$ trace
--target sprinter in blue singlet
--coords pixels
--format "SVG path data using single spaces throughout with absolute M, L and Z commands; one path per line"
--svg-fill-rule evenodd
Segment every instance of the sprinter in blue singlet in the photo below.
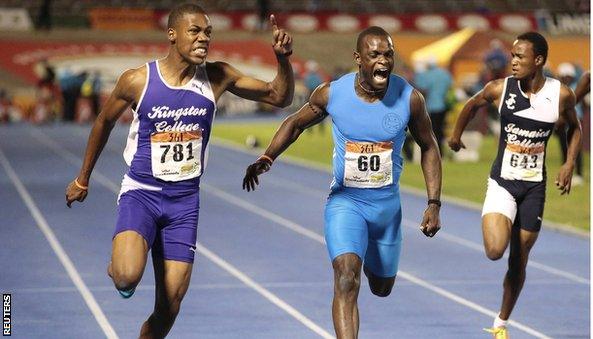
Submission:
M 118 216 L 112 244 L 112 261 L 109 266 L 108 273 L 123 298 L 131 297 L 143 274 L 150 249 L 152 253 L 155 276 L 156 300 L 153 312 L 140 329 L 140 338 L 164 338 L 175 321 L 182 300 L 188 288 L 195 254 L 199 208 L 199 183 L 207 161 L 208 145 L 217 99 L 227 90 L 241 97 L 283 107 L 289 105 L 292 100 L 294 85 L 293 74 L 288 57 L 292 52 L 292 38 L 283 30 L 278 28 L 274 16 L 270 18 L 274 41 L 273 47 L 279 66 L 278 73 L 273 81 L 265 82 L 246 76 L 225 62 L 206 62 L 212 29 L 209 18 L 201 7 L 193 4 L 184 4 L 176 7 L 169 16 L 167 33 L 170 46 L 169 53 L 165 58 L 148 63 L 144 66 L 124 72 L 94 125 L 90 135 L 83 164 L 79 174 L 67 187 L 66 198 L 68 206 L 74 201 L 83 201 L 87 194 L 90 175 L 114 125 L 122 113 L 131 105 L 134 113 L 124 157 L 129 168 L 123 179 L 118 200 Z
M 325 237 L 334 272 L 334 294 L 332 312 L 335 330 L 338 338 L 355 338 L 359 328 L 357 301 L 360 284 L 360 274 L 363 267 L 373 294 L 384 297 L 390 294 L 397 274 L 402 237 L 401 223 L 402 215 L 399 193 L 399 180 L 403 165 L 401 151 L 408 127 L 422 151 L 422 168 L 427 184 L 428 204 L 420 228 L 427 237 L 435 236 L 440 227 L 439 217 L 441 184 L 441 165 L 439 149 L 433 133 L 422 95 L 402 78 L 392 74 L 395 52 L 390 35 L 380 27 L 373 26 L 360 33 L 354 57 L 359 72 L 347 74 L 335 81 L 322 84 L 312 93 L 308 103 L 284 121 L 263 155 L 247 169 L 243 184 L 243 189 L 253 190 L 258 182 L 257 176 L 269 170 L 274 160 L 307 128 L 322 121 L 328 114 L 332 120 L 334 148 L 333 159 L 333 179 L 325 210 Z

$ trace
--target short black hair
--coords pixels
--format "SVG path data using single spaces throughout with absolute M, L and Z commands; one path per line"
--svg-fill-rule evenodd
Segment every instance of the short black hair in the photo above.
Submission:
M 186 14 L 191 13 L 191 14 L 196 13 L 206 14 L 205 10 L 200 6 L 196 4 L 192 3 L 186 3 L 184 4 L 180 4 L 173 8 L 169 15 L 167 24 L 168 28 L 173 28 L 182 17 Z
M 365 37 L 370 35 L 377 36 L 383 36 L 390 37 L 390 34 L 382 28 L 378 26 L 370 26 L 359 33 L 357 40 L 356 47 L 356 51 L 359 52 L 361 51 L 363 42 Z
M 546 62 L 548 54 L 548 44 L 545 38 L 540 34 L 536 32 L 527 32 L 518 36 L 516 40 L 523 40 L 531 42 L 532 44 L 535 57 L 541 55 L 544 59 L 544 63 Z

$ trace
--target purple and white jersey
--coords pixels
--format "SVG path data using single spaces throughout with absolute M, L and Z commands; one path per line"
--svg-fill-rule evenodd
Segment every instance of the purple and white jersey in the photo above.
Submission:
M 206 73 L 205 65 L 196 66 L 195 75 L 186 85 L 177 87 L 168 85 L 162 77 L 157 60 L 147 64 L 147 80 L 141 97 L 133 112 L 134 118 L 131 124 L 126 147 L 124 151 L 124 158 L 129 167 L 127 175 L 138 183 L 157 187 L 163 189 L 185 190 L 198 189 L 200 178 L 206 165 L 209 139 L 216 106 L 214 95 Z

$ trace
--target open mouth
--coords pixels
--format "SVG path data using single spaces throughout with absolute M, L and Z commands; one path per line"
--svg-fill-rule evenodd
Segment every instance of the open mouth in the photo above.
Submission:
M 374 77 L 375 81 L 380 82 L 386 81 L 389 76 L 390 72 L 388 68 L 379 68 L 373 71 L 373 79 Z
M 203 57 L 207 55 L 208 49 L 205 47 L 199 47 L 192 49 L 192 53 L 198 56 Z

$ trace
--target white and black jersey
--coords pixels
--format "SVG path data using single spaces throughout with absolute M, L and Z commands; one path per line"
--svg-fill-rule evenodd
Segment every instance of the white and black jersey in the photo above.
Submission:
M 545 182 L 546 178 L 545 157 L 547 143 L 553 132 L 554 126 L 559 116 L 559 101 L 561 84 L 558 80 L 547 77 L 544 86 L 535 94 L 529 96 L 522 91 L 519 80 L 513 77 L 506 77 L 504 84 L 504 89 L 498 110 L 500 115 L 501 127 L 501 133 L 499 141 L 498 153 L 491 170 L 491 178 L 502 184 L 504 181 Z
M 552 134 L 556 122 L 559 116 L 559 101 L 561 84 L 558 80 L 547 78 L 543 87 L 535 94 L 527 95 L 521 90 L 519 80 L 513 77 L 509 77 L 505 79 L 503 92 L 498 110 L 500 115 L 501 131 L 497 156 L 492 167 L 482 214 L 499 213 L 508 217 L 514 224 L 523 229 L 534 232 L 540 231 L 545 201 L 546 187 L 546 176 L 545 159 L 547 142 Z

